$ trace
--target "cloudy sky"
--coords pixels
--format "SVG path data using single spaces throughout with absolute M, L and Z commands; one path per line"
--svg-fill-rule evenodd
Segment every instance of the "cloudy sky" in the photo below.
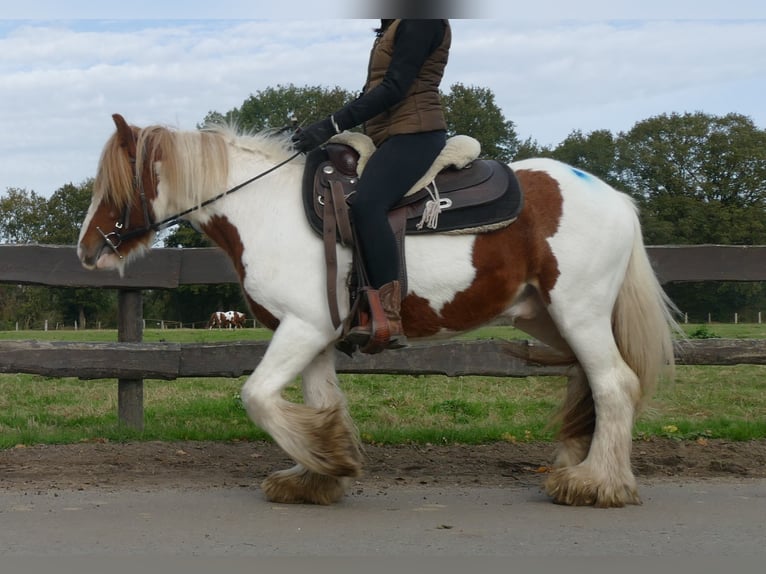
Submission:
M 212 110 L 223 112 L 239 106 L 252 93 L 281 84 L 336 86 L 358 91 L 364 79 L 377 4 L 343 1 L 274 3 L 265 10 L 252 0 L 178 1 L 134 0 L 116 7 L 93 8 L 93 1 L 0 0 L 0 93 L 0 195 L 9 187 L 25 188 L 47 196 L 66 183 L 78 183 L 94 175 L 101 148 L 113 130 L 110 115 L 117 111 L 137 126 L 158 123 L 191 130 Z M 766 129 L 766 5 L 762 0 L 685 0 L 629 2 L 590 0 L 579 3 L 537 0 L 532 8 L 514 9 L 509 0 L 474 0 L 470 14 L 459 12 L 465 4 L 447 0 L 442 4 L 453 19 L 453 46 L 443 88 L 458 82 L 492 89 L 506 118 L 514 122 L 519 136 L 554 146 L 574 130 L 608 129 L 615 133 L 629 130 L 636 122 L 661 113 L 701 111 L 719 116 L 733 111 L 747 115 L 762 129 Z

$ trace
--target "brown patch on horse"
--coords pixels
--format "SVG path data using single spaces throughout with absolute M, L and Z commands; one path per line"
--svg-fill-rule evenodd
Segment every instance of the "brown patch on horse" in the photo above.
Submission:
M 240 279 L 240 283 L 244 285 L 245 271 L 242 261 L 242 256 L 244 249 L 240 236 L 235 226 L 230 223 L 226 217 L 215 215 L 209 221 L 201 226 L 206 235 L 228 254 Z M 271 330 L 275 330 L 279 325 L 279 321 L 271 312 L 251 298 L 249 294 L 245 292 L 245 296 L 252 312 L 258 322 Z
M 402 318 L 406 335 L 413 338 L 432 336 L 442 330 L 457 331 L 471 330 L 489 321 L 504 311 L 511 303 L 525 283 L 536 285 L 544 302 L 550 303 L 549 294 L 559 275 L 558 265 L 547 241 L 557 230 L 562 213 L 562 197 L 558 183 L 546 173 L 538 171 L 520 170 L 515 173 L 525 194 L 525 205 L 517 221 L 504 229 L 476 236 L 473 253 L 473 264 L 476 270 L 475 280 L 469 288 L 457 294 L 452 302 L 445 304 L 438 316 L 426 300 L 413 293 L 402 302 Z
M 144 207 L 150 211 L 148 215 L 152 218 L 151 204 L 157 195 L 157 181 L 151 164 L 136 161 L 137 143 L 141 135 L 141 129 L 129 126 L 121 116 L 115 114 L 116 133 L 109 139 L 102 154 L 94 184 L 94 197 L 100 198 L 100 204 L 91 217 L 88 230 L 80 243 L 87 254 L 83 261 L 94 264 L 104 244 L 102 233 L 107 235 L 113 232 L 119 232 L 121 236 L 127 231 L 145 227 L 147 223 Z M 124 240 L 118 247 L 120 253 L 129 254 L 141 245 L 148 246 L 151 232 Z M 138 178 L 143 189 L 146 202 L 141 201 L 135 169 L 141 169 Z M 124 221 L 125 209 L 129 209 L 128 220 Z

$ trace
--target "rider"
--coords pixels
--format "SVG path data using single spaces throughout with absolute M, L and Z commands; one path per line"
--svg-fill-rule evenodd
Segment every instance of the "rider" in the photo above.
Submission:
M 296 132 L 292 140 L 299 151 L 308 152 L 318 147 L 335 134 L 361 124 L 378 148 L 367 164 L 358 186 L 351 210 L 369 284 L 368 297 L 379 297 L 387 322 L 388 341 L 381 343 L 386 348 L 401 347 L 405 340 L 400 316 L 401 290 L 398 279 L 399 261 L 396 242 L 386 214 L 429 168 L 446 143 L 446 124 L 440 98 L 439 86 L 447 63 L 451 39 L 451 30 L 448 20 L 382 19 L 371 52 L 367 80 L 361 96 L 328 117 Z M 371 328 L 367 325 L 353 330 L 369 337 Z

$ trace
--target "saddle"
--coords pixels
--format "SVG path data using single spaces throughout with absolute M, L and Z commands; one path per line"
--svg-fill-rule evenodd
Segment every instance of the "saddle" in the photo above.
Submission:
M 389 222 L 396 238 L 399 252 L 399 278 L 403 298 L 407 292 L 407 277 L 404 244 L 406 235 L 430 233 L 453 233 L 474 234 L 492 231 L 509 225 L 518 217 L 523 205 L 523 196 L 514 173 L 506 164 L 494 160 L 478 159 L 478 142 L 466 136 L 458 136 L 450 139 L 432 168 L 389 212 Z M 355 241 L 349 207 L 353 202 L 359 175 L 374 147 L 363 134 L 343 132 L 353 137 L 338 144 L 338 135 L 325 146 L 310 153 L 307 158 L 303 181 L 303 202 L 306 215 L 313 230 L 323 238 L 327 271 L 327 296 L 333 324 L 336 328 L 341 325 L 336 292 L 337 276 L 336 243 L 353 248 Z M 359 283 L 364 275 L 359 251 L 354 249 L 356 290 L 352 289 L 352 306 L 355 292 L 365 285 Z

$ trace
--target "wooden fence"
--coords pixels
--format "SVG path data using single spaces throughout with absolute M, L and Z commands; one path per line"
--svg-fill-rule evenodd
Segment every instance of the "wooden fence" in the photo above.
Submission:
M 14 341 L 0 342 L 0 372 L 37 374 L 54 377 L 118 378 L 118 408 L 120 422 L 134 428 L 143 428 L 143 382 L 145 378 L 170 380 L 180 377 L 238 376 L 251 372 L 263 356 L 267 343 L 251 342 L 208 344 L 142 343 L 142 289 L 172 289 L 181 285 L 235 283 L 238 279 L 231 263 L 223 252 L 215 248 L 187 249 L 155 249 L 130 266 L 122 278 L 115 272 L 93 272 L 82 269 L 73 247 L 0 245 L 0 283 L 25 284 L 64 287 L 98 287 L 119 289 L 118 341 L 113 343 Z M 357 354 L 353 359 L 338 353 L 338 371 L 361 373 L 474 375 L 516 377 L 565 374 L 566 365 L 542 365 L 540 361 L 555 358 L 555 350 L 531 341 L 499 341 L 491 340 L 436 343 L 414 346 L 394 352 L 371 356 Z M 661 246 L 647 248 L 662 283 L 677 281 L 766 281 L 766 247 L 711 246 Z M 766 340 L 716 340 L 687 341 L 675 346 L 678 364 L 766 364 Z

